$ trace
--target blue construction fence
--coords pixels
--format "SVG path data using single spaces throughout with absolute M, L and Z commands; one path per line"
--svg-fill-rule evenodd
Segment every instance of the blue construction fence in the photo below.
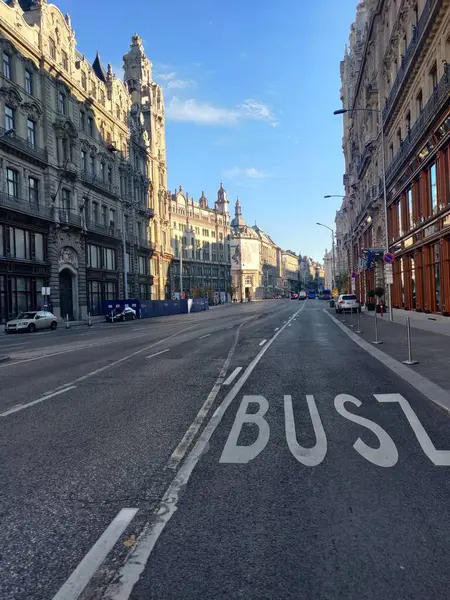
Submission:
M 114 308 L 123 308 L 128 306 L 136 310 L 138 318 L 147 318 L 180 314 L 184 314 L 198 312 L 209 310 L 208 300 L 203 298 L 198 298 L 194 299 L 174 300 L 140 300 L 136 299 L 120 300 L 108 300 L 103 302 L 103 313 L 106 317 Z

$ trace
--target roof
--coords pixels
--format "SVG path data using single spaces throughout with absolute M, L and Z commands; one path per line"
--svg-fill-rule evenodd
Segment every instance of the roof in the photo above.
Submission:
M 106 83 L 107 79 L 107 75 L 105 69 L 103 65 L 100 57 L 98 52 L 98 50 L 94 61 L 92 65 L 92 67 L 96 75 L 99 79 L 105 83 Z

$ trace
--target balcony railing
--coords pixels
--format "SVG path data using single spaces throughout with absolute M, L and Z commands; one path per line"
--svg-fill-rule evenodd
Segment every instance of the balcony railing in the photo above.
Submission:
M 110 194 L 114 196 L 119 196 L 118 187 L 107 181 L 103 181 L 97 177 L 86 171 L 82 169 L 81 174 L 81 178 L 83 182 L 90 186 L 94 187 L 102 191 L 105 191 Z
M 417 120 L 412 127 L 408 136 L 403 142 L 398 152 L 386 171 L 386 181 L 388 185 L 397 171 L 412 151 L 417 143 L 423 135 L 434 116 L 438 113 L 448 99 L 450 90 L 450 75 L 446 72 L 436 87 L 432 95 L 425 106 Z
M 12 132 L 5 135 L 7 131 L 4 127 L 0 127 L 0 143 L 20 151 L 34 158 L 46 163 L 48 162 L 48 155 L 47 150 L 40 148 L 34 144 Z
M 48 220 L 53 220 L 52 211 L 50 207 L 36 203 L 20 198 L 9 195 L 3 192 L 0 192 L 0 205 L 13 210 L 17 212 Z
M 366 146 L 361 156 L 361 158 L 358 167 L 358 178 L 361 179 L 361 177 L 366 165 L 368 162 L 370 158 L 372 153 L 372 149 L 371 145 L 367 145 L 369 146 Z
M 383 122 L 386 123 L 389 118 L 393 108 L 396 104 L 396 97 L 400 89 L 409 68 L 412 63 L 417 50 L 421 45 L 430 20 L 430 17 L 437 6 L 441 4 L 442 0 L 427 0 L 424 6 L 421 16 L 417 25 L 414 29 L 413 36 L 402 59 L 401 64 L 388 98 L 382 112 Z
M 60 208 L 59 211 L 59 223 L 62 225 L 70 225 L 78 227 L 81 227 L 81 216 L 73 211 L 68 209 Z
M 99 223 L 89 220 L 86 221 L 86 226 L 88 230 L 102 235 L 119 239 L 123 238 L 122 237 L 122 230 L 117 228 L 114 226 L 110 226 Z

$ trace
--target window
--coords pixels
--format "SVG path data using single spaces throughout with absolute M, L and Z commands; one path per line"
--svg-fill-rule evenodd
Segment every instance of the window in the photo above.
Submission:
M 91 137 L 94 137 L 94 122 L 92 117 L 88 117 L 88 132 Z
M 3 74 L 5 78 L 10 79 L 11 79 L 11 57 L 8 53 L 3 53 Z
M 430 168 L 430 172 L 431 204 L 432 212 L 433 214 L 438 211 L 437 193 L 436 170 L 436 164 L 433 164 Z
M 86 116 L 84 111 L 80 111 L 80 128 L 83 132 L 84 131 L 86 130 Z
M 66 113 L 66 97 L 64 93 L 63 92 L 59 92 L 58 97 L 58 108 L 60 113 L 65 115 Z
M 93 316 L 102 315 L 102 281 L 88 281 L 89 307 L 90 314 Z
M 115 253 L 114 249 L 107 248 L 103 248 L 104 261 L 103 264 L 104 269 L 109 270 L 115 270 L 116 266 L 115 265 Z
M 110 209 L 109 212 L 109 223 L 111 227 L 114 227 L 115 223 L 115 211 L 114 209 Z
M 71 208 L 71 194 L 70 190 L 63 188 L 62 191 L 62 208 L 70 212 Z
M 437 63 L 435 62 L 432 67 L 429 74 L 431 89 L 431 93 L 433 93 L 433 92 L 436 87 L 438 83 L 437 70 Z
M 100 246 L 89 244 L 88 247 L 88 267 L 93 268 L 99 269 L 102 267 L 101 256 L 101 252 L 102 248 Z
M 418 117 L 421 113 L 423 109 L 423 95 L 422 90 L 420 90 L 416 97 L 416 107 L 417 115 Z
M 140 292 L 140 299 L 143 300 L 149 300 L 151 299 L 150 290 L 150 286 L 147 284 L 140 284 L 139 288 Z
M 104 184 L 105 180 L 105 165 L 102 161 L 100 164 L 100 170 L 101 180 Z
M 56 60 L 56 45 L 54 39 L 50 37 L 49 40 L 49 51 L 50 55 L 53 60 Z
M 103 205 L 101 209 L 102 215 L 102 224 L 106 226 L 107 224 L 107 207 Z
M 144 275 L 148 275 L 148 261 L 146 257 L 140 256 L 138 258 L 138 262 L 139 274 Z
M 67 137 L 63 137 L 61 141 L 62 149 L 62 157 L 64 161 L 67 161 L 69 158 L 69 143 Z
M 18 198 L 18 173 L 15 169 L 7 168 L 6 172 L 7 180 L 7 191 L 8 195 Z
M 410 133 L 411 125 L 411 114 L 409 111 L 406 116 L 405 120 L 406 136 L 408 137 Z
M 33 94 L 33 79 L 31 71 L 27 69 L 25 69 L 25 89 L 28 94 L 31 95 Z
M 110 166 L 108 166 L 108 182 L 111 186 L 112 184 L 112 167 Z
M 31 259 L 30 246 L 30 241 L 29 232 L 22 229 L 16 228 L 12 227 L 14 228 L 10 228 L 10 246 L 11 254 L 14 258 L 25 259 Z
M 389 147 L 389 156 L 391 161 L 393 160 L 394 154 L 394 147 L 392 143 L 391 143 Z
M 28 118 L 27 123 L 27 140 L 29 145 L 33 148 L 35 147 L 36 143 L 36 125 L 34 121 Z
M 68 56 L 67 54 L 63 49 L 61 53 L 62 59 L 62 64 L 63 68 L 67 71 L 69 70 L 69 65 Z
M 86 172 L 87 168 L 87 156 L 85 151 L 83 150 L 81 150 L 81 167 L 84 172 Z
M 413 204 L 412 188 L 409 188 L 407 192 L 408 215 L 409 227 L 409 229 L 412 229 L 414 225 Z
M 99 221 L 99 206 L 97 202 L 93 202 L 92 207 L 92 216 L 94 223 L 98 223 Z
M 14 109 L 7 105 L 5 105 L 5 119 L 4 123 L 6 131 L 13 130 L 15 129 L 15 113 Z
M 100 93 L 100 103 L 103 105 L 105 105 L 105 94 L 104 90 L 101 90 Z
M 95 157 L 94 155 L 90 155 L 90 171 L 93 176 L 95 175 Z
M 86 90 L 87 90 L 87 79 L 86 74 L 83 70 L 81 73 L 81 84 L 83 89 Z
M 104 299 L 107 300 L 113 300 L 117 299 L 116 287 L 116 283 L 114 282 L 105 282 L 104 287 L 105 294 L 104 295 Z
M 29 202 L 34 204 L 38 204 L 39 202 L 39 180 L 35 178 L 30 176 L 28 182 L 28 188 Z
M 397 140 L 397 144 L 398 148 L 401 148 L 402 143 L 401 130 L 399 127 L 396 134 Z
M 42 261 L 44 261 L 44 237 L 43 235 L 39 233 L 35 233 L 34 236 L 34 248 L 35 260 Z
M 119 121 L 120 120 L 121 110 L 120 112 L 120 107 L 117 103 L 116 105 L 116 117 Z
M 401 236 L 403 235 L 402 216 L 402 212 L 401 199 L 398 203 L 397 208 L 398 206 L 398 235 Z

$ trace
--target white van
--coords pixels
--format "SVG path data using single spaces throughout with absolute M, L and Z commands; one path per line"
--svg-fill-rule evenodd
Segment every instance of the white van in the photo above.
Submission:
M 307 298 L 307 293 L 304 291 L 300 291 L 299 296 L 299 300 L 306 300 Z

